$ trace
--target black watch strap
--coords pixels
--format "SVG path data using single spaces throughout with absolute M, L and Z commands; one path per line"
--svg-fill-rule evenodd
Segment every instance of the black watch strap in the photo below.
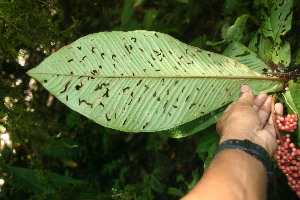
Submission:
M 248 140 L 241 140 L 233 139 L 231 140 L 227 140 L 220 144 L 216 150 L 214 156 L 215 156 L 221 151 L 227 149 L 235 149 L 242 150 L 246 152 L 257 159 L 262 162 L 266 169 L 269 180 L 272 180 L 273 178 L 273 166 L 270 157 L 268 153 L 264 148 L 259 145 L 252 142 Z

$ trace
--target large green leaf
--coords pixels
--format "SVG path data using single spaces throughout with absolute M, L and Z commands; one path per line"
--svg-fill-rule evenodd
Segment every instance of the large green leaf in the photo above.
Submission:
M 62 48 L 44 61 L 37 67 L 29 71 L 29 75 L 37 79 L 47 89 L 61 101 L 74 110 L 104 126 L 124 131 L 142 132 L 165 130 L 180 125 L 212 111 L 238 98 L 240 85 L 249 84 L 255 93 L 273 91 L 283 88 L 280 78 L 263 76 L 244 65 L 224 56 L 199 49 L 185 44 L 167 35 L 155 32 L 139 31 L 132 32 L 107 32 L 94 34 L 83 37 L 71 44 Z

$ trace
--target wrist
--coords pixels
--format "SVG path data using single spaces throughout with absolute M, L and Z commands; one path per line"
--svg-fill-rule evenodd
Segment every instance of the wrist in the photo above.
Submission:
M 244 140 L 230 139 L 232 140 L 227 140 L 220 144 L 215 152 L 215 156 L 222 151 L 225 150 L 231 149 L 236 150 L 240 150 L 245 152 L 255 158 L 263 164 L 268 174 L 269 178 L 272 178 L 273 170 L 273 166 L 270 157 L 269 153 L 262 147 L 259 145 L 248 140 Z
M 265 130 L 260 130 L 253 133 L 246 134 L 242 133 L 236 133 L 220 134 L 222 135 L 220 139 L 219 144 L 223 143 L 225 141 L 234 139 L 239 140 L 248 140 L 260 146 L 267 151 L 270 157 L 272 157 L 274 154 L 277 148 L 277 146 L 276 137 L 270 136 L 272 134 Z

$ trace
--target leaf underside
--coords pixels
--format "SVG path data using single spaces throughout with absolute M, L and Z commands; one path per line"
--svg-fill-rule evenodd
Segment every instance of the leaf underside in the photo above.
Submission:
M 42 62 L 39 66 L 29 71 L 28 74 L 38 80 L 48 90 L 61 101 L 74 110 L 104 126 L 128 132 L 148 132 L 164 130 L 174 127 L 195 119 L 220 107 L 234 100 L 238 97 L 240 85 L 249 84 L 255 93 L 281 90 L 282 84 L 279 79 L 271 77 L 265 77 L 244 65 L 224 56 L 205 51 L 185 44 L 167 35 L 161 33 L 144 31 L 134 31 L 132 32 L 107 32 L 88 35 L 61 49 Z

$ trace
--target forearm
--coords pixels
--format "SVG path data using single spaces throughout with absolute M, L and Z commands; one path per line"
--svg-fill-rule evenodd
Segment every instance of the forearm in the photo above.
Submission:
M 223 150 L 214 158 L 209 167 L 199 182 L 189 194 L 182 199 L 184 200 L 203 199 L 207 200 L 212 199 L 237 200 L 241 199 L 242 200 L 261 200 L 266 198 L 267 177 L 265 168 L 261 162 L 244 151 L 238 150 L 228 149 L 230 150 Z

